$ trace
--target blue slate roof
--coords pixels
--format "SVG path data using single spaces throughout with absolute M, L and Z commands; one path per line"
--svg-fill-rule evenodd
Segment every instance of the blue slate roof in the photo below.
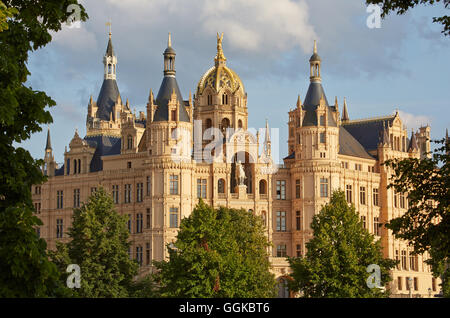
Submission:
M 364 147 L 366 151 L 376 150 L 380 141 L 383 131 L 384 126 L 388 127 L 387 126 L 393 122 L 395 115 L 390 116 L 378 118 L 365 120 L 351 121 L 342 123 L 342 126 Z
M 165 76 L 161 84 L 158 94 L 156 98 L 156 103 L 158 106 L 155 112 L 153 121 L 169 121 L 168 104 L 169 99 L 174 90 L 180 105 L 178 116 L 179 121 L 190 122 L 189 116 L 185 108 L 183 99 L 175 77 L 173 76 Z
M 97 148 L 90 163 L 90 172 L 95 172 L 103 170 L 103 161 L 101 160 L 101 156 L 115 155 L 120 154 L 121 148 L 121 138 L 119 137 L 102 136 L 86 136 L 84 139 L 88 142 L 89 146 Z
M 109 121 L 113 106 L 114 106 L 118 96 L 120 95 L 118 87 L 116 80 L 112 79 L 104 79 L 99 95 L 97 99 L 97 106 L 98 108 L 97 113 L 97 117 L 103 120 Z M 113 113 L 113 120 L 115 117 Z
M 339 126 L 339 154 L 351 156 L 368 159 L 374 159 L 364 148 L 343 126 Z
M 337 125 L 332 115 L 332 109 L 329 105 L 321 83 L 315 82 L 311 82 L 308 89 L 305 99 L 303 103 L 303 108 L 306 112 L 303 121 L 302 126 L 316 126 L 318 123 L 316 112 L 315 112 L 320 102 L 322 95 L 324 96 L 325 103 L 327 107 L 328 114 L 328 125 L 334 127 L 338 126 Z

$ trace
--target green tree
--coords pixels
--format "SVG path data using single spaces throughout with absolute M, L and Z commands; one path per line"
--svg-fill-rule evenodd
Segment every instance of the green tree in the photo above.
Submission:
M 376 4 L 382 6 L 382 13 L 381 17 L 383 18 L 388 15 L 392 12 L 394 12 L 398 15 L 403 15 L 409 10 L 420 4 L 423 5 L 433 5 L 441 2 L 444 4 L 444 8 L 448 9 L 450 4 L 450 0 L 366 0 L 366 4 Z M 444 35 L 449 36 L 450 34 L 450 16 L 444 15 L 440 17 L 433 17 L 433 23 L 439 23 L 443 25 L 443 30 L 441 31 Z
M 306 244 L 307 252 L 305 257 L 293 258 L 288 258 L 292 271 L 289 287 L 292 291 L 302 292 L 304 297 L 350 297 L 355 298 L 378 297 L 384 297 L 388 295 L 388 291 L 383 291 L 377 288 L 368 288 L 367 280 L 371 274 L 367 272 L 367 267 L 372 264 L 380 265 L 381 280 L 379 285 L 384 286 L 392 279 L 389 274 L 389 270 L 395 266 L 396 261 L 383 258 L 380 242 L 374 240 L 374 236 L 364 229 L 353 205 L 349 206 L 342 191 L 335 191 L 332 196 L 329 204 L 325 205 L 318 215 L 314 216 L 311 226 L 314 237 Z
M 74 296 L 85 297 L 128 297 L 133 278 L 137 273 L 138 266 L 135 260 L 130 259 L 128 253 L 130 246 L 127 224 L 127 218 L 118 214 L 115 210 L 112 198 L 101 186 L 80 208 L 74 209 L 73 222 L 68 234 L 71 240 L 67 243 L 57 243 L 57 250 L 50 252 L 51 258 L 64 273 L 68 264 L 76 264 L 80 266 L 81 272 L 81 289 L 73 288 Z M 68 277 L 67 273 L 64 279 Z
M 428 250 L 431 259 L 425 261 L 432 266 L 434 277 L 441 276 L 444 296 L 450 297 L 450 268 L 449 264 L 450 248 L 450 141 L 446 139 L 433 142 L 439 145 L 430 158 L 417 159 L 415 158 L 386 160 L 385 165 L 393 170 L 391 181 L 389 188 L 394 188 L 397 193 L 407 193 L 408 203 L 408 210 L 401 216 L 393 219 L 385 226 L 393 231 L 395 237 L 408 240 L 413 247 L 415 254 L 422 254 Z
M 38 218 L 33 216 L 34 210 L 31 197 L 31 185 L 42 183 L 45 179 L 40 170 L 42 160 L 34 160 L 28 151 L 20 147 L 14 147 L 13 142 L 19 143 L 29 138 L 31 134 L 42 130 L 40 125 L 52 122 L 51 114 L 44 108 L 54 106 L 55 102 L 43 92 L 34 90 L 24 85 L 30 73 L 27 67 L 28 53 L 42 47 L 51 41 L 50 32 L 59 30 L 70 14 L 65 10 L 69 4 L 77 4 L 76 0 L 43 0 L 29 1 L 11 0 L 0 2 L 0 164 L 0 296 L 19 297 L 37 297 L 52 296 L 61 289 L 54 286 L 54 282 L 58 280 L 56 268 L 47 259 L 45 241 L 37 237 L 34 228 L 43 224 Z M 87 16 L 82 6 L 80 6 L 81 19 L 85 20 Z
M 168 245 L 169 261 L 153 262 L 158 270 L 155 277 L 160 287 L 161 297 L 194 297 L 199 298 L 222 297 L 274 297 L 276 293 L 276 283 L 273 275 L 270 271 L 270 264 L 267 251 L 269 244 L 263 232 L 263 226 L 261 218 L 243 210 L 229 209 L 222 207 L 218 209 L 213 209 L 200 200 L 190 216 L 182 220 L 174 246 Z

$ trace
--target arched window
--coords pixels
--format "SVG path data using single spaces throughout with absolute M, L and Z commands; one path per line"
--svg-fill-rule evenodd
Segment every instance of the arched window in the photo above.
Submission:
M 238 122 L 238 128 L 243 128 L 243 124 L 241 119 L 239 119 Z
M 259 186 L 259 194 L 267 194 L 267 185 L 266 180 L 262 179 L 261 181 L 260 179 Z
M 225 132 L 227 128 L 231 127 L 230 126 L 230 120 L 227 118 L 223 118 L 221 122 L 221 128 L 222 132 Z
M 172 110 L 171 115 L 172 121 L 176 121 L 177 119 L 177 115 L 176 110 Z
M 78 173 L 81 173 L 81 159 L 78 159 Z
M 218 182 L 218 193 L 220 194 L 224 194 L 225 192 L 225 180 L 223 179 L 219 179 Z
M 289 290 L 287 282 L 288 281 L 284 278 L 280 278 L 278 282 L 278 298 L 289 298 Z
M 212 126 L 212 121 L 209 117 L 207 120 L 206 118 L 206 128 L 211 128 Z
M 222 104 L 224 105 L 228 105 L 228 96 L 225 92 L 222 96 Z
M 132 149 L 133 147 L 133 137 L 130 135 L 128 135 L 127 138 L 127 149 Z
M 213 103 L 212 104 L 212 99 L 213 99 L 211 94 L 208 94 L 207 97 L 207 105 L 212 105 Z
M 74 174 L 76 174 L 78 170 L 77 167 L 77 161 L 78 160 L 74 159 Z

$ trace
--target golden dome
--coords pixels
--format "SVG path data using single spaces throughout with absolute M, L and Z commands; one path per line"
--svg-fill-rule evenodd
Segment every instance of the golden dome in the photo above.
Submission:
M 233 70 L 226 66 L 226 59 L 222 50 L 222 46 L 223 32 L 222 35 L 217 34 L 217 54 L 215 58 L 215 66 L 212 67 L 204 73 L 199 82 L 197 88 L 197 96 L 203 93 L 204 89 L 208 87 L 212 88 L 218 93 L 222 88 L 226 88 L 230 90 L 233 94 L 239 91 L 243 94 L 245 94 L 243 83 L 237 74 Z

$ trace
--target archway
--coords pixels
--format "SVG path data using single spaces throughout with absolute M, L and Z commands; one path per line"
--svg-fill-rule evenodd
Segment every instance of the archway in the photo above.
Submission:
M 244 167 L 245 176 L 244 183 L 247 187 L 247 193 L 253 193 L 253 171 L 254 161 L 251 157 L 248 152 L 242 152 L 242 151 L 234 154 L 231 165 L 230 191 L 232 193 L 236 193 L 236 187 L 238 184 L 238 175 L 237 171 L 238 169 L 237 165 L 239 161 L 242 163 Z

